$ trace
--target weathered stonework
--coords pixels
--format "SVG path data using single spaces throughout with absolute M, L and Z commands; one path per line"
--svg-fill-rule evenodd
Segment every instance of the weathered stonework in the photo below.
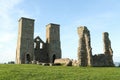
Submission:
M 109 39 L 109 34 L 106 32 L 103 33 L 103 37 L 104 49 L 104 54 L 100 54 L 94 55 L 92 57 L 92 50 L 91 52 L 92 48 L 91 50 L 90 39 L 90 33 L 88 29 L 86 28 L 88 27 L 82 26 L 80 27 L 78 27 L 79 42 L 78 53 L 78 65 L 81 66 L 114 66 L 113 59 L 112 60 L 113 52 L 111 47 L 111 43 Z M 76 61 L 75 63 L 77 63 Z M 73 63 L 74 65 L 74 62 Z
M 43 62 L 44 63 L 48 63 L 49 62 L 49 58 L 47 53 L 47 49 L 46 42 L 45 44 L 39 36 L 37 36 L 34 40 L 34 53 L 35 61 Z
M 51 23 L 46 26 L 46 42 L 44 42 L 38 35 L 34 40 L 34 21 L 33 19 L 25 18 L 22 17 L 19 21 L 18 39 L 17 43 L 16 56 L 16 63 L 19 64 L 23 64 L 30 63 L 42 65 L 47 66 L 52 66 L 55 64 L 63 64 L 66 66 L 101 66 L 114 66 L 112 56 L 113 58 L 113 52 L 111 47 L 111 43 L 109 38 L 109 34 L 106 32 L 103 33 L 104 52 L 104 54 L 92 55 L 92 51 L 90 37 L 90 31 L 86 28 L 88 27 L 82 26 L 78 27 L 79 42 L 78 51 L 78 60 L 72 60 L 68 58 L 61 59 L 61 55 L 60 30 L 60 25 Z
M 79 41 L 78 54 L 78 61 L 80 66 L 92 66 L 92 51 L 91 44 L 90 41 L 91 43 L 90 38 L 90 33 L 88 29 L 86 28 L 88 27 L 82 26 L 81 26 L 79 27 L 78 28 Z
M 114 66 L 112 62 L 112 64 L 108 62 L 109 58 L 111 58 L 110 56 L 103 54 L 96 54 L 98 55 L 93 55 L 93 66 L 98 67 L 109 67 L 107 66 L 111 67 L 109 66 Z M 111 59 L 111 60 L 112 60 L 113 59 Z
M 23 17 L 19 20 L 19 24 L 18 37 L 17 43 L 16 56 L 16 63 L 21 64 L 28 63 L 32 61 L 33 60 L 34 48 L 34 40 L 33 42 L 34 34 L 34 20 L 33 19 L 23 18 Z
M 60 25 L 51 23 L 47 25 L 46 28 L 46 37 L 47 51 L 48 55 L 51 63 L 54 63 L 54 60 L 57 59 L 61 58 L 61 51 L 60 38 L 60 30 L 59 29 Z
M 110 41 L 108 32 L 104 32 L 103 34 L 103 38 L 104 48 L 104 54 L 109 55 L 113 55 L 113 51 L 111 47 L 111 41 Z
M 61 26 L 57 24 L 53 24 L 51 23 L 46 26 L 46 44 L 38 35 L 34 40 L 34 21 L 33 19 L 25 18 L 22 17 L 19 21 L 18 39 L 17 45 L 16 56 L 16 63 L 18 64 L 22 64 L 31 63 L 36 64 L 36 62 L 45 63 L 53 63 L 55 59 L 61 58 L 61 53 L 60 38 L 60 32 L 59 27 Z
M 79 64 L 78 60 L 72 60 L 72 66 L 79 66 Z
M 54 64 L 61 64 L 65 66 L 72 66 L 72 60 L 71 60 L 68 58 L 63 58 L 61 59 L 55 59 Z
M 110 41 L 108 32 L 104 32 L 103 34 L 103 38 L 104 50 L 104 54 L 100 54 L 96 55 L 93 56 L 93 66 L 110 66 L 108 67 L 113 66 L 114 66 L 113 59 L 112 60 L 113 52 L 111 46 L 111 41 Z
M 108 32 L 104 32 L 103 34 L 103 38 L 104 48 L 104 54 L 108 57 L 106 58 L 107 60 L 107 65 L 110 66 L 114 66 L 113 59 L 112 60 L 113 55 L 113 51 L 111 47 L 111 41 L 110 41 Z

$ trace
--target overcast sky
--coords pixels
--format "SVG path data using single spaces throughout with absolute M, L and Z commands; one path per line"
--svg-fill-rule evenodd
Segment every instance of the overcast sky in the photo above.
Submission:
M 92 54 L 98 54 L 103 53 L 103 47 L 102 34 L 103 32 L 107 32 L 109 33 L 109 37 L 111 41 L 111 45 L 114 52 L 113 54 L 114 62 L 120 62 L 120 13 L 120 0 L 0 0 L 0 63 L 2 63 L 10 61 L 15 61 L 16 51 L 17 42 L 18 30 L 18 21 L 21 17 L 25 17 L 35 19 L 35 32 L 34 37 L 38 36 L 38 35 L 45 41 L 46 28 L 45 26 L 50 23 L 53 23 L 60 24 L 60 32 L 62 55 L 63 58 L 67 58 L 77 59 L 77 55 L 78 41 L 77 27 L 82 26 L 87 26 L 87 27 L 90 31 L 91 36 L 91 40 Z

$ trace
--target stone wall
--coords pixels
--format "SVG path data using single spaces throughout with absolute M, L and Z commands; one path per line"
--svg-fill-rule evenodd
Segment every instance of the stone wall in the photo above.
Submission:
M 103 39 L 104 49 L 104 53 L 102 54 L 94 55 L 93 58 L 93 66 L 110 66 L 108 67 L 113 66 L 114 66 L 113 60 L 112 55 L 113 57 L 113 52 L 111 46 L 111 41 L 110 41 L 108 32 L 104 32 L 103 35 Z
M 111 47 L 111 42 L 109 38 L 109 33 L 108 32 L 104 32 L 103 34 L 103 38 L 104 48 L 104 54 L 108 57 L 106 58 L 107 60 L 108 66 L 114 66 L 113 59 L 113 51 Z
M 78 50 L 78 61 L 80 66 L 91 66 L 92 64 L 92 51 L 90 37 L 90 33 L 88 29 L 86 28 L 88 27 L 82 26 L 78 27 L 79 43 L 78 47 L 79 45 Z
M 114 66 L 113 60 L 112 56 L 113 58 L 113 52 L 111 46 L 111 42 L 109 38 L 109 34 L 106 32 L 103 33 L 103 38 L 104 48 L 104 52 L 103 54 L 93 55 L 92 57 L 92 51 L 90 37 L 90 33 L 88 29 L 86 28 L 88 27 L 82 26 L 80 27 L 78 27 L 79 42 L 78 53 L 78 65 L 81 66 Z
M 61 57 L 61 50 L 60 33 L 60 25 L 51 23 L 46 26 L 46 44 L 44 41 L 43 42 L 39 36 L 37 36 L 34 40 L 34 20 L 32 19 L 24 18 L 22 17 L 19 21 L 18 39 L 17 43 L 16 56 L 16 63 L 19 64 L 23 64 L 33 62 L 31 61 L 35 62 L 37 61 L 41 63 L 61 63 L 61 64 L 63 63 L 68 66 L 70 65 L 79 66 L 114 66 L 112 56 L 113 58 L 113 51 L 111 47 L 111 42 L 109 38 L 109 34 L 106 32 L 103 33 L 104 52 L 103 54 L 93 55 L 92 57 L 92 52 L 90 36 L 90 32 L 87 28 L 86 26 L 82 26 L 78 27 L 77 31 L 78 31 L 79 40 L 78 49 L 78 60 L 71 60 L 67 58 L 65 59 L 60 59 Z
M 49 61 L 49 59 L 47 51 L 46 43 L 43 42 L 39 36 L 37 36 L 34 40 L 34 60 L 37 61 L 44 63 L 48 63 Z
M 108 32 L 104 32 L 103 34 L 103 38 L 104 48 L 104 54 L 109 55 L 113 55 L 113 51 L 111 47 L 111 41 L 110 41 Z
M 19 21 L 18 38 L 17 42 L 16 57 L 16 63 L 18 64 L 22 64 L 31 62 L 33 60 L 34 46 L 34 40 L 33 42 L 34 34 L 34 20 L 32 19 L 24 18 L 22 17 Z
M 47 52 L 49 56 L 50 62 L 53 63 L 55 59 L 57 59 L 61 58 L 61 49 L 60 36 L 60 25 L 51 23 L 47 25 L 46 28 L 46 40 L 47 48 Z
M 31 63 L 33 60 L 33 62 L 36 61 L 48 63 L 49 62 L 53 63 L 55 59 L 61 58 L 61 50 L 60 35 L 60 25 L 51 23 L 46 26 L 46 43 L 43 42 L 40 38 L 41 37 L 36 37 L 34 40 L 34 21 L 33 19 L 25 18 L 22 17 L 19 21 L 18 39 L 17 43 L 16 56 L 16 63 L 19 64 Z M 42 47 L 41 45 L 42 43 Z

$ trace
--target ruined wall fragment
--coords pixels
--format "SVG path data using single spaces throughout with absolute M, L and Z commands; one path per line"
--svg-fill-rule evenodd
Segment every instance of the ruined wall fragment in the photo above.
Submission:
M 104 32 L 103 34 L 103 38 L 104 50 L 104 54 L 109 55 L 113 55 L 113 51 L 111 47 L 111 41 L 110 41 L 108 32 Z
M 111 47 L 111 41 L 110 41 L 108 32 L 104 32 L 103 34 L 103 38 L 104 48 L 104 53 L 107 57 L 106 60 L 106 65 L 109 66 L 113 66 L 114 65 L 113 62 L 113 58 L 112 60 L 113 55 L 113 51 Z
M 79 28 L 78 26 L 78 34 L 79 38 L 78 51 L 78 58 L 79 66 L 92 66 L 92 51 L 90 37 L 90 33 L 88 29 L 86 29 L 88 28 L 84 26 L 80 26 Z

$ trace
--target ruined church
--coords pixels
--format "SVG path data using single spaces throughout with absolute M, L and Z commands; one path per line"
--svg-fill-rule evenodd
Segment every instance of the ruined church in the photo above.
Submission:
M 103 66 L 114 66 L 113 60 L 112 56 L 113 58 L 113 52 L 111 46 L 111 41 L 110 41 L 108 32 L 104 32 L 103 35 L 104 50 L 104 53 L 102 54 L 98 54 L 92 55 L 91 41 L 90 38 L 90 32 L 87 28 L 86 26 L 82 26 L 78 27 L 79 44 L 78 49 L 78 64 L 81 66 L 100 66 L 98 67 Z
M 61 58 L 61 52 L 60 37 L 60 29 L 59 31 L 60 25 L 51 23 L 47 25 L 46 26 L 46 42 L 44 42 L 38 35 L 34 40 L 34 19 L 32 19 L 21 17 L 23 18 L 20 18 L 19 22 L 18 37 L 17 43 L 16 56 L 16 63 L 18 64 L 22 64 L 31 63 L 31 61 L 37 61 L 45 63 L 53 63 L 55 59 Z
M 86 26 L 82 26 L 78 27 L 77 31 L 78 33 L 79 39 L 78 48 L 78 52 L 77 54 L 78 58 L 77 62 L 76 60 L 71 60 L 67 58 L 66 59 L 62 59 L 61 56 L 61 50 L 60 33 L 60 25 L 51 23 L 47 25 L 46 26 L 46 40 L 45 42 L 38 36 L 34 38 L 34 21 L 36 20 L 32 19 L 26 18 L 23 17 L 19 19 L 18 34 L 17 46 L 16 53 L 16 63 L 19 64 L 28 64 L 32 62 L 33 61 L 37 61 L 43 63 L 56 63 L 54 62 L 61 63 L 67 63 L 67 65 L 75 65 L 73 64 L 80 66 L 114 66 L 113 59 L 113 52 L 111 46 L 111 41 L 110 41 L 108 32 L 104 32 L 103 35 L 104 50 L 103 54 L 100 54 L 92 55 L 92 50 L 91 43 L 90 32 L 87 28 Z

